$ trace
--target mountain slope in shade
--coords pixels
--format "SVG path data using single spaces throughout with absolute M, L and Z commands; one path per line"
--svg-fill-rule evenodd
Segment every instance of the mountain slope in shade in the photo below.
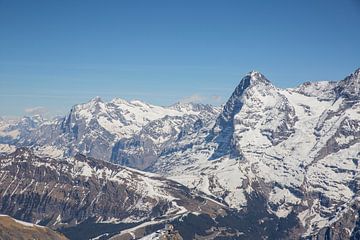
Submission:
M 5 240 L 14 240 L 12 239 L 23 240 L 33 239 L 42 240 L 65 240 L 68 238 L 48 228 L 33 224 L 17 220 L 10 217 L 6 215 L 0 215 L 0 239 Z
M 181 151 L 174 151 L 162 156 L 155 164 L 151 170 L 181 182 L 189 187 L 216 197 L 234 208 L 245 209 L 249 203 L 247 196 L 253 192 L 260 193 L 266 199 L 269 211 L 274 213 L 279 217 L 285 217 L 295 213 L 303 225 L 304 236 L 316 235 L 323 228 L 325 233 L 329 226 L 342 218 L 344 212 L 338 209 L 349 209 L 350 202 L 357 203 L 360 148 L 360 114 L 359 69 L 341 81 L 304 84 L 294 89 L 277 89 L 260 73 L 252 72 L 244 77 L 230 98 L 214 125 L 209 129 L 199 131 L 203 133 L 191 136 L 177 145 L 192 146 Z M 355 221 L 345 227 L 349 238 L 355 225 Z M 351 215 L 357 216 L 356 212 Z

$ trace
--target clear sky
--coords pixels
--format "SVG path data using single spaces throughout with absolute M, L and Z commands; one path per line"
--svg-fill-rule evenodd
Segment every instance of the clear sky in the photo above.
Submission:
M 72 105 L 86 101 L 95 96 L 100 96 L 106 100 L 116 97 L 128 99 L 139 99 L 155 104 L 168 105 L 180 100 L 193 100 L 219 104 L 227 99 L 244 74 L 253 69 L 261 71 L 278 87 L 292 87 L 304 81 L 327 80 L 340 80 L 360 66 L 360 0 L 261 0 L 217 0 L 165 1 L 151 0 L 118 0 L 114 1 L 70 0 L 57 1 L 53 0 L 0 0 L 0 116 L 15 116 L 48 111 L 50 115 L 65 113 Z

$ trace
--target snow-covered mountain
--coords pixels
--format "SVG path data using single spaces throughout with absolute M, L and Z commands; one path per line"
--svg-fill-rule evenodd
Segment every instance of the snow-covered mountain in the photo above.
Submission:
M 10 149 L 9 144 L 18 147 L 26 146 L 36 149 L 37 153 L 46 156 L 73 156 L 80 153 L 93 157 L 106 160 L 141 169 L 145 169 L 153 163 L 170 142 L 176 141 L 186 131 L 194 131 L 215 118 L 220 109 L 209 105 L 189 103 L 178 103 L 169 107 L 164 107 L 147 104 L 138 100 L 129 102 L 118 98 L 106 103 L 97 97 L 86 103 L 74 106 L 65 117 L 51 120 L 36 121 L 31 118 L 25 118 L 20 121 L 1 125 L 0 134 L 0 142 L 3 149 Z
M 243 209 L 248 206 L 250 193 L 258 193 L 266 199 L 269 211 L 274 213 L 279 217 L 285 217 L 295 213 L 299 219 L 300 223 L 299 231 L 306 237 L 330 231 L 332 235 L 341 234 L 349 237 L 356 225 L 356 221 L 342 225 L 342 231 L 332 225 L 343 218 L 344 214 L 351 214 L 355 219 L 359 214 L 350 207 L 358 201 L 358 192 L 360 149 L 360 112 L 359 69 L 342 81 L 332 82 L 307 83 L 293 89 L 280 89 L 275 87 L 261 73 L 251 72 L 242 79 L 212 127 L 182 142 L 183 146 L 192 146 L 183 151 L 175 151 L 161 157 L 152 168 L 153 171 L 181 182 L 189 187 L 216 197 L 234 208 Z
M 181 229 L 181 235 L 186 239 L 190 239 L 201 230 L 211 234 L 217 231 L 244 239 L 259 239 L 265 236 L 274 239 L 288 238 L 295 239 L 303 237 L 317 239 L 360 239 L 360 198 L 359 194 L 360 132 L 360 68 L 343 80 L 336 81 L 307 82 L 295 88 L 287 89 L 276 88 L 262 73 L 254 71 L 247 74 L 240 82 L 222 109 L 202 104 L 178 104 L 168 107 L 161 107 L 147 104 L 140 101 L 128 101 L 117 99 L 105 103 L 98 97 L 87 103 L 74 106 L 66 117 L 60 119 L 35 121 L 34 125 L 26 121 L 8 123 L 0 121 L 0 152 L 12 152 L 17 147 L 26 146 L 31 148 L 41 163 L 36 163 L 34 167 L 51 167 L 46 161 L 58 165 L 54 158 L 64 164 L 64 171 L 57 175 L 69 174 L 71 180 L 78 169 L 83 177 L 91 171 L 91 176 L 102 183 L 104 173 L 108 182 L 113 180 L 112 170 L 99 172 L 96 166 L 100 164 L 112 169 L 106 162 L 88 163 L 77 167 L 79 159 L 73 157 L 79 153 L 103 160 L 152 172 L 173 180 L 166 188 L 173 194 L 186 188 L 187 194 L 209 198 L 215 205 L 211 214 L 200 220 L 209 224 L 193 229 L 183 223 L 196 225 L 200 218 L 194 212 L 171 222 Z M 124 222 L 117 214 L 92 207 L 83 215 L 72 217 L 77 224 L 93 216 L 106 216 Z M 150 218 L 156 208 L 152 196 L 144 201 L 152 207 L 145 215 L 148 221 L 156 225 Z M 4 167 L 11 165 L 15 174 L 21 161 L 12 166 L 13 159 L 3 163 Z M 128 173 L 128 180 L 137 182 L 139 176 Z M 147 178 L 142 180 L 151 182 L 152 175 L 138 173 Z M 191 202 L 190 206 L 201 206 L 202 202 Z M 132 216 L 138 216 L 142 209 L 136 209 Z M 102 188 L 96 184 L 91 194 Z M 226 226 L 230 232 L 217 229 Z M 140 206 L 130 201 L 129 206 Z M 226 211 L 226 217 L 218 212 Z M 153 188 L 150 193 L 158 191 Z

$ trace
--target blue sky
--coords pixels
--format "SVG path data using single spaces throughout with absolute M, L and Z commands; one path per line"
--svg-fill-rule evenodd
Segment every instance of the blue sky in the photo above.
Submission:
M 243 75 L 254 69 L 261 71 L 278 87 L 291 87 L 305 81 L 326 80 L 339 80 L 360 66 L 360 0 L 311 0 L 303 1 L 273 0 L 181 1 L 124 1 L 100 1 L 84 0 L 72 1 L 38 0 L 32 1 L 0 0 L 0 116 L 19 116 L 39 111 L 52 115 L 63 114 L 74 104 L 86 101 L 95 96 L 100 96 L 106 100 L 116 97 L 128 99 L 140 99 L 154 104 L 167 105 L 183 99 L 191 99 L 216 104 L 224 103 Z

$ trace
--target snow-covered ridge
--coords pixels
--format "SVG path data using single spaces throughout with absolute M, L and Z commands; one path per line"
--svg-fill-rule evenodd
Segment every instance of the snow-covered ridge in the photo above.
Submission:
M 73 111 L 79 118 L 83 118 L 87 124 L 94 118 L 98 120 L 99 124 L 111 133 L 115 134 L 120 138 L 127 134 L 133 134 L 141 129 L 141 127 L 152 121 L 168 116 L 198 115 L 201 112 L 196 104 L 177 104 L 169 107 L 165 107 L 148 104 L 138 100 L 128 101 L 118 98 L 116 98 L 107 103 L 102 101 L 98 96 L 87 103 L 74 106 Z
M 98 96 L 85 103 L 75 105 L 65 117 L 51 120 L 38 119 L 37 117 L 27 118 L 19 122 L 0 122 L 0 144 L 31 147 L 39 154 L 46 156 L 63 156 L 70 157 L 80 153 L 97 158 L 120 163 L 139 168 L 147 168 L 157 156 L 161 153 L 168 143 L 177 139 L 177 135 L 182 134 L 192 128 L 191 124 L 203 125 L 215 118 L 220 109 L 209 105 L 190 103 L 178 103 L 168 107 L 159 106 L 148 104 L 138 100 L 128 101 L 118 98 L 105 102 Z M 144 150 L 137 146 L 136 153 L 125 152 L 119 147 L 139 142 L 145 141 L 138 146 L 145 144 L 149 150 Z M 123 160 L 130 154 L 134 160 Z M 146 132 L 146 138 L 143 137 Z

